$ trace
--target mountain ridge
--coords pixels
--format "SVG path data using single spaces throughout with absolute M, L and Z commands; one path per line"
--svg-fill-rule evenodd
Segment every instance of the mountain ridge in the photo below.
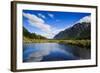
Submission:
M 77 23 L 72 26 L 64 30 L 65 30 L 60 32 L 54 36 L 54 39 L 66 39 L 69 40 L 69 39 L 90 39 L 91 37 L 90 35 L 91 35 L 91 23 L 90 23 L 90 18 L 89 17 L 85 17 L 79 20 Z M 83 21 L 82 20 L 83 19 Z M 88 20 L 86 21 L 86 20 Z M 85 19 L 86 18 L 86 19 Z

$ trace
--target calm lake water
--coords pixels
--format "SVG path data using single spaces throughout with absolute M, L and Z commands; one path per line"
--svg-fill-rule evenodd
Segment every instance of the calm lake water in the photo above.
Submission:
M 86 48 L 81 48 L 76 46 L 68 45 L 61 44 L 55 43 L 24 43 L 23 46 L 23 62 L 36 62 L 51 61 L 56 61 L 71 60 L 75 60 L 90 59 L 91 58 L 90 49 Z

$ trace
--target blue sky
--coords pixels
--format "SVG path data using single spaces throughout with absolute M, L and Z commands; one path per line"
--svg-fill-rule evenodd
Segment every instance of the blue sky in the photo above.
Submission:
M 60 12 L 56 11 L 58 12 L 54 11 L 44 11 L 30 10 L 23 10 L 23 25 L 28 31 L 32 33 L 36 33 L 46 37 L 48 38 L 52 38 L 58 33 L 61 31 L 62 31 L 69 27 L 73 25 L 78 21 L 84 17 L 92 15 L 90 13 L 86 13 L 72 12 Z

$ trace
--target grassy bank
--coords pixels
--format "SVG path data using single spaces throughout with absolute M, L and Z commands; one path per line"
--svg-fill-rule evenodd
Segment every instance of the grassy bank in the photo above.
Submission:
M 40 40 L 36 39 L 38 40 L 34 39 L 25 38 L 24 36 L 24 41 L 22 42 L 27 43 L 55 43 L 68 44 L 77 46 L 82 47 L 90 48 L 91 44 L 91 41 L 89 40 L 42 40 L 42 39 Z
M 60 41 L 60 43 L 67 44 L 75 45 L 76 46 L 89 48 L 91 47 L 91 41 L 89 40 L 67 40 L 63 41 Z

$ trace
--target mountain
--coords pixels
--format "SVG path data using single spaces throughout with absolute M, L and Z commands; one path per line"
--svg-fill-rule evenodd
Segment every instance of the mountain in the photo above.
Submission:
M 40 35 L 38 35 L 35 33 L 30 33 L 24 26 L 23 29 L 23 36 L 27 38 L 34 39 L 46 39 L 46 38 Z
M 75 24 L 71 27 L 68 28 L 63 31 L 59 32 L 58 34 L 54 36 L 54 39 L 69 39 L 67 40 L 72 39 L 90 39 L 91 37 L 91 27 L 90 18 L 89 17 L 85 17 L 81 19 Z

